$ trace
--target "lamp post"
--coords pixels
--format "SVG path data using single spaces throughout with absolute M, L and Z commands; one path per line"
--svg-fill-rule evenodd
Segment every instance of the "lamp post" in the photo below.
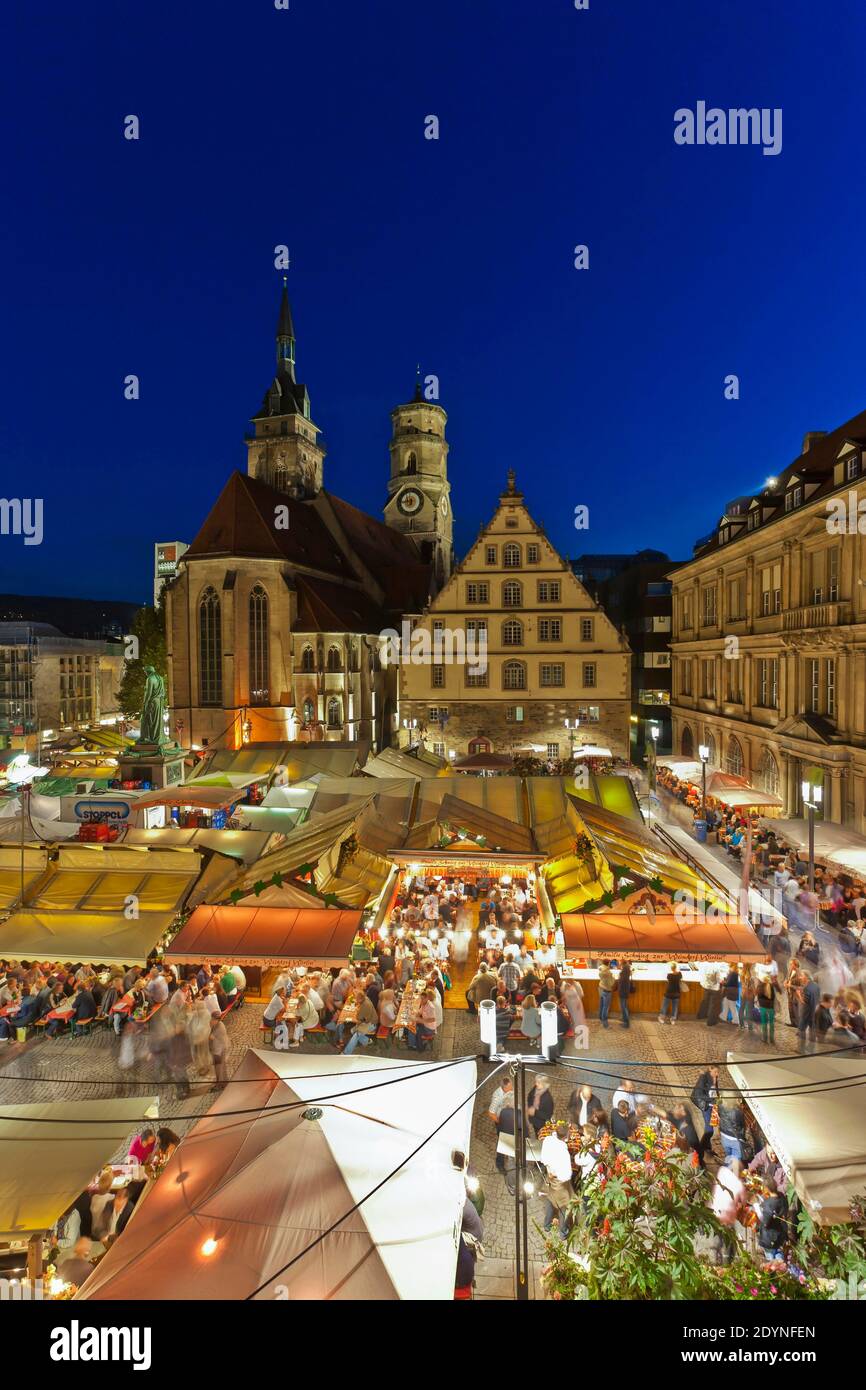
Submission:
M 649 771 L 648 783 L 649 787 L 648 801 L 649 817 L 649 824 L 652 825 L 652 801 L 657 782 L 656 771 L 656 758 L 657 742 L 660 731 L 659 725 L 652 721 L 649 726 L 649 731 L 652 742 L 649 748 L 651 765 Z
M 526 1087 L 526 1065 L 552 1065 L 551 1050 L 558 1046 L 557 1005 L 552 1001 L 545 1001 L 540 1007 L 541 1021 L 540 1054 L 511 1054 L 500 1048 L 496 1027 L 496 1005 L 493 999 L 478 1002 L 481 1043 L 488 1048 L 490 1062 L 508 1062 L 514 1089 L 515 1226 L 515 1297 L 517 1301 L 529 1301 L 528 1197 L 534 1193 L 534 1185 L 528 1177 L 526 1161 L 528 1125 Z
M 706 771 L 710 748 L 705 744 L 701 744 L 698 749 L 702 767 L 702 797 L 701 816 L 706 824 Z
M 821 808 L 823 797 L 823 787 L 819 784 L 813 784 L 805 779 L 801 785 L 802 796 L 803 802 L 808 811 L 808 846 L 809 866 L 808 873 L 809 891 L 814 892 L 815 863 L 814 834 L 815 811 Z
M 569 733 L 570 741 L 570 750 L 571 760 L 574 760 L 575 741 L 576 735 L 580 725 L 580 718 L 576 717 L 572 719 L 566 717 L 564 721 L 564 726 Z

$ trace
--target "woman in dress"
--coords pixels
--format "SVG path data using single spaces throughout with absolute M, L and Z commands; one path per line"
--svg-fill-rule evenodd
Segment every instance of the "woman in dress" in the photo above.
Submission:
M 562 996 L 562 1001 L 568 1011 L 573 1029 L 585 1025 L 586 1021 L 583 990 L 578 980 L 574 979 L 568 979 L 563 983 Z

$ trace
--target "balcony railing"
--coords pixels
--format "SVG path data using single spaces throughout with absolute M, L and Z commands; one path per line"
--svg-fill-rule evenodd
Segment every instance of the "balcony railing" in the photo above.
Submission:
M 851 617 L 851 601 L 834 601 L 813 604 L 783 612 L 783 629 L 787 631 L 812 628 L 823 628 L 849 622 Z

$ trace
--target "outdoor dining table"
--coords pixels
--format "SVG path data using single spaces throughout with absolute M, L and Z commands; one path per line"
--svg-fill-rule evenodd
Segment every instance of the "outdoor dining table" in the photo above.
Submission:
M 46 1022 L 57 1020 L 68 1021 L 74 1010 L 74 1002 L 71 998 L 68 1003 L 50 1011 L 44 1017 Z
M 425 989 L 416 987 L 411 980 L 405 988 L 392 1028 L 394 1032 L 405 1029 L 414 1031 L 418 1013 Z
M 358 1021 L 359 1011 L 359 1003 L 353 998 L 344 1003 L 339 1015 L 339 1020 L 341 1024 L 353 1024 Z

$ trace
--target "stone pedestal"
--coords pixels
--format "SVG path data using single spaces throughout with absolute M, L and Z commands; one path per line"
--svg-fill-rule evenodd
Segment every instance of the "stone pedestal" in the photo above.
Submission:
M 151 744 L 139 742 L 134 748 L 120 755 L 118 775 L 121 781 L 149 781 L 154 788 L 172 787 L 183 781 L 185 749 L 176 744 Z

